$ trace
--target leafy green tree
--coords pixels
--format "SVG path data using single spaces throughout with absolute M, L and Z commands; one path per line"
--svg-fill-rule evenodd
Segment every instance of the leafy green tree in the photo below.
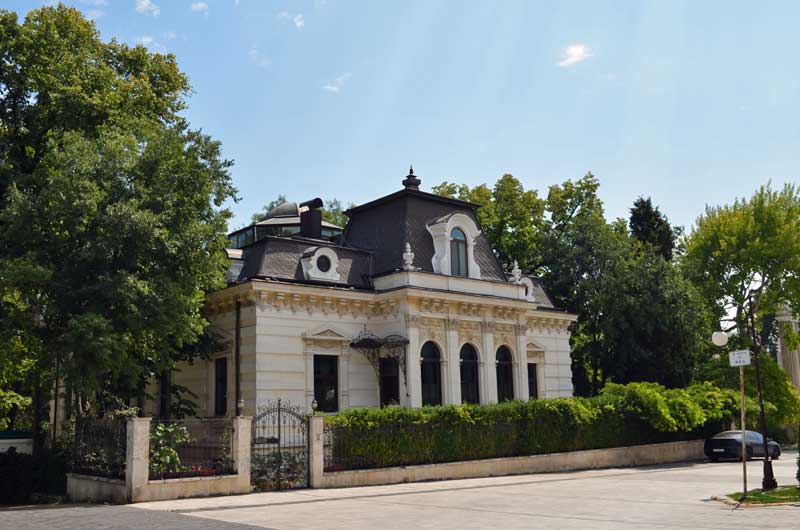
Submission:
M 484 185 L 473 188 L 446 182 L 434 188 L 435 193 L 481 204 L 478 215 L 488 238 L 506 262 L 517 258 L 528 270 L 539 272 L 556 305 L 579 316 L 572 328 L 573 381 L 578 395 L 596 395 L 607 382 L 651 381 L 671 387 L 684 386 L 692 380 L 697 364 L 697 355 L 710 329 L 710 318 L 704 302 L 693 285 L 686 281 L 674 264 L 665 260 L 659 252 L 648 251 L 651 244 L 634 237 L 623 220 L 607 221 L 598 195 L 599 181 L 590 172 L 582 178 L 550 187 L 546 200 L 525 189 L 510 175 L 503 176 L 492 189 Z M 663 216 L 653 209 L 670 232 L 674 233 Z
M 509 174 L 505 174 L 497 181 L 492 189 L 483 184 L 471 189 L 467 186 L 446 182 L 433 187 L 433 192 L 439 195 L 475 203 L 481 206 L 477 213 L 479 221 L 487 238 L 491 241 L 503 266 L 510 270 L 514 260 L 518 261 L 520 268 L 529 273 L 536 273 L 541 260 L 539 246 L 538 231 L 542 224 L 545 204 L 535 190 L 525 190 L 520 181 Z
M 674 388 L 687 386 L 691 382 L 702 359 L 700 354 L 713 326 L 711 313 L 699 292 L 681 273 L 679 269 L 659 254 L 637 251 L 634 247 L 607 276 L 605 286 L 609 290 L 602 294 L 602 320 L 600 324 L 604 341 L 612 345 L 602 367 L 604 375 L 615 382 L 652 381 Z M 636 247 L 642 243 L 632 237 L 630 243 Z
M 680 233 L 680 229 L 674 229 L 670 224 L 666 216 L 661 213 L 658 208 L 653 206 L 651 198 L 638 197 L 630 211 L 629 224 L 631 235 L 642 242 L 650 245 L 666 260 L 672 260 L 677 238 Z
M 788 184 L 780 190 L 773 190 L 769 185 L 760 187 L 751 198 L 737 200 L 731 205 L 708 207 L 697 223 L 687 242 L 687 253 L 683 263 L 687 276 L 695 283 L 707 299 L 714 301 L 717 318 L 724 330 L 734 335 L 734 343 L 740 347 L 750 347 L 755 355 L 760 355 L 770 336 L 771 317 L 787 307 L 795 315 L 800 314 L 800 194 L 796 186 Z M 760 360 L 764 367 L 769 366 L 765 356 Z M 786 329 L 786 333 L 793 341 L 791 330 Z M 796 409 L 793 413 L 795 419 L 800 412 Z
M 773 358 L 765 355 L 760 358 L 764 400 L 770 404 L 767 410 L 770 427 L 792 423 L 797 421 L 800 410 L 800 398 L 789 377 Z M 739 390 L 739 369 L 730 367 L 727 355 L 717 354 L 701 367 L 698 379 L 710 382 L 719 387 L 725 389 Z M 757 389 L 755 369 L 751 366 L 745 368 L 745 391 L 747 396 L 753 400 L 757 399 Z M 748 424 L 754 427 L 758 426 L 757 415 L 757 410 L 748 410 Z
M 143 47 L 102 41 L 95 27 L 76 10 L 61 5 L 32 10 L 21 24 L 12 12 L 0 12 L 0 176 L 0 332 L 19 339 L 0 345 L 0 364 L 17 363 L 22 356 L 29 364 L 35 403 L 45 403 L 57 369 L 79 407 L 107 392 L 126 399 L 142 395 L 146 379 L 174 365 L 176 353 L 202 336 L 207 323 L 201 311 L 206 291 L 224 286 L 226 222 L 230 215 L 222 204 L 236 195 L 229 176 L 230 162 L 221 158 L 219 143 L 189 127 L 181 115 L 190 86 L 171 55 L 151 54 Z

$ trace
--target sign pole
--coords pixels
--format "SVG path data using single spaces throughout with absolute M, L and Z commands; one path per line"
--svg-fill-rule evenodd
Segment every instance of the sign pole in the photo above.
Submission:
M 747 462 L 746 439 L 745 405 L 744 366 L 739 366 L 740 387 L 741 425 L 742 434 L 741 439 L 742 464 L 743 472 L 743 492 L 741 500 L 743 501 L 747 496 Z
M 741 430 L 741 452 L 743 475 L 743 494 L 740 502 L 744 501 L 747 495 L 747 456 L 746 433 L 745 408 L 745 394 L 744 367 L 751 364 L 751 352 L 748 350 L 737 350 L 729 352 L 729 363 L 731 367 L 739 367 L 740 389 L 740 404 L 741 410 L 740 414 Z

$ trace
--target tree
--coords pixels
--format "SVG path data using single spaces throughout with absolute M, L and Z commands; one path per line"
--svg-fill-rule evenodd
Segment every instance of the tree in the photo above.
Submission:
M 539 248 L 538 231 L 543 222 L 544 202 L 535 190 L 525 190 L 520 181 L 509 174 L 505 174 L 497 181 L 492 189 L 483 184 L 471 189 L 467 186 L 445 182 L 433 187 L 433 192 L 438 195 L 475 203 L 481 206 L 477 213 L 478 219 L 485 234 L 497 252 L 502 265 L 509 271 L 515 259 L 522 270 L 531 273 L 536 273 L 541 261 L 541 256 Z
M 340 201 L 335 198 L 324 202 L 325 206 L 322 210 L 322 216 L 323 220 L 341 227 L 343 227 L 347 224 L 348 218 L 344 211 Z M 350 209 L 355 206 L 352 202 L 349 206 Z
M 630 218 L 629 223 L 631 235 L 643 243 L 651 245 L 653 249 L 667 260 L 672 259 L 677 237 L 680 233 L 680 230 L 673 229 L 668 220 L 652 203 L 651 198 L 638 197 L 630 211 Z
M 35 402 L 46 404 L 53 379 L 61 376 L 79 408 L 107 392 L 124 399 L 143 396 L 145 380 L 172 367 L 179 351 L 201 338 L 207 324 L 201 313 L 205 292 L 224 286 L 226 220 L 231 216 L 222 203 L 236 195 L 229 176 L 231 162 L 221 159 L 219 143 L 189 127 L 180 114 L 190 88 L 173 55 L 150 54 L 144 47 L 101 41 L 93 23 L 84 19 L 77 10 L 60 5 L 31 11 L 21 25 L 13 13 L 0 11 L 0 119 L 0 323 L 0 333 L 16 339 L 0 346 L 0 365 L 19 363 L 20 357 L 29 363 Z
M 546 200 L 541 200 L 534 192 L 526 191 L 514 177 L 505 174 L 492 189 L 484 185 L 471 188 L 446 182 L 434 188 L 435 193 L 481 204 L 478 215 L 487 237 L 506 264 L 515 258 L 530 271 L 538 271 L 556 306 L 579 315 L 571 330 L 574 387 L 578 395 L 596 395 L 606 382 L 652 381 L 672 387 L 688 385 L 696 370 L 698 354 L 710 328 L 708 312 L 696 289 L 684 279 L 677 267 L 631 234 L 623 219 L 609 223 L 605 218 L 602 203 L 597 194 L 600 182 L 589 172 L 583 178 L 550 187 Z
M 603 316 L 601 324 L 603 339 L 612 345 L 609 358 L 605 359 L 602 368 L 605 376 L 618 383 L 641 381 L 657 382 L 668 387 L 685 387 L 691 382 L 700 363 L 703 347 L 711 331 L 711 314 L 697 289 L 681 274 L 680 270 L 657 254 L 636 249 L 641 243 L 632 237 L 629 242 L 633 247 L 608 275 L 606 285 L 608 292 L 604 293 Z
M 717 317 L 723 330 L 733 334 L 738 347 L 749 347 L 757 358 L 762 353 L 765 338 L 769 341 L 771 317 L 787 307 L 794 315 L 800 314 L 800 194 L 796 186 L 788 184 L 781 191 L 774 190 L 768 185 L 760 187 L 750 199 L 738 199 L 731 205 L 706 208 L 688 239 L 684 266 L 687 275 L 698 287 L 707 299 L 714 301 Z M 800 411 L 794 410 L 795 420 Z

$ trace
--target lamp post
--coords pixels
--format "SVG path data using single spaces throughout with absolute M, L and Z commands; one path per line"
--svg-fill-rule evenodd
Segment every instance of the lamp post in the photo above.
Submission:
M 762 385 L 760 367 L 760 348 L 756 348 L 754 355 L 759 406 L 760 424 L 764 453 L 764 460 L 762 486 L 763 491 L 773 490 L 777 488 L 778 484 L 775 478 L 771 459 L 769 453 L 768 441 L 767 436 L 765 414 L 762 391 Z

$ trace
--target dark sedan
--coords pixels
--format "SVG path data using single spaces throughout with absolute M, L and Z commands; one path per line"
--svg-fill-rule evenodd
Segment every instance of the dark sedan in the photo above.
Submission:
M 716 461 L 722 459 L 741 459 L 742 455 L 741 446 L 742 431 L 724 431 L 705 441 L 704 450 L 706 456 L 712 461 Z M 755 457 L 764 457 L 763 437 L 760 433 L 753 431 L 746 431 L 745 437 L 747 456 L 748 459 Z M 771 440 L 768 440 L 768 450 L 772 459 L 778 459 L 781 454 L 781 448 L 779 444 Z

